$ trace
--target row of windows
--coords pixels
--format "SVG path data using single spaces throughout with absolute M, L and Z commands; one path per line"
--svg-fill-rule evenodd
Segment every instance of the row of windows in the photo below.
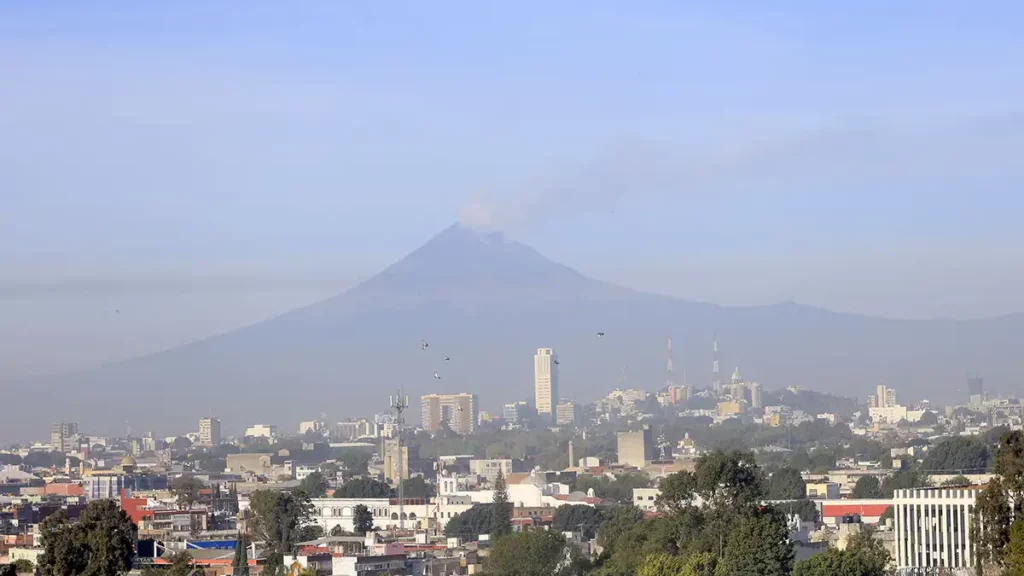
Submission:
M 349 507 L 337 508 L 325 508 L 315 510 L 317 516 L 326 517 L 351 517 L 353 514 L 353 509 Z M 373 508 L 371 511 L 373 516 L 379 518 L 386 518 L 388 514 L 387 508 Z M 415 520 L 418 516 L 413 512 L 407 514 L 403 514 L 403 519 Z M 391 520 L 399 520 L 398 513 L 390 513 Z

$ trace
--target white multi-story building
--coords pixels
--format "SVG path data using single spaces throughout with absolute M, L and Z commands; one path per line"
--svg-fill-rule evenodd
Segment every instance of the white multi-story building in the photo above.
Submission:
M 558 382 L 558 370 L 557 357 L 551 348 L 542 348 L 537 350 L 535 357 L 535 405 L 538 416 L 547 420 L 553 420 L 556 413 L 556 405 L 559 397 Z
M 209 417 L 199 420 L 198 443 L 199 445 L 211 447 L 219 445 L 221 441 L 221 421 L 216 418 Z
M 895 559 L 897 570 L 909 570 L 922 568 L 945 569 L 955 574 L 971 574 L 977 561 L 970 533 L 970 529 L 977 495 L 982 488 L 976 487 L 923 488 L 896 490 L 894 496 L 894 510 L 896 533 L 896 554 Z
M 277 428 L 275 425 L 261 424 L 255 424 L 245 429 L 245 437 L 255 437 L 253 438 L 261 437 L 270 439 L 277 436 Z

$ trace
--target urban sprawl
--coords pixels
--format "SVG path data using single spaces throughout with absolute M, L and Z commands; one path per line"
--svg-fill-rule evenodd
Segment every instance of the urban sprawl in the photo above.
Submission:
M 719 372 L 717 341 L 710 369 L 694 385 L 674 369 L 669 338 L 665 380 L 637 389 L 627 383 L 596 402 L 584 404 L 559 395 L 559 361 L 555 349 L 536 350 L 532 396 L 524 383 L 522 400 L 482 411 L 476 394 L 381 394 L 380 414 L 330 423 L 324 414 L 287 431 L 271 423 L 231 422 L 229 430 L 215 415 L 199 420 L 195 431 L 169 436 L 128 431 L 122 437 L 97 436 L 75 422 L 53 423 L 49 438 L 0 449 L 0 574 L 198 574 L 387 575 L 538 574 L 580 575 L 887 574 L 1024 574 L 1024 520 L 1013 521 L 1024 504 L 1024 409 L 1018 399 L 989 397 L 981 377 L 967 377 L 958 405 L 936 406 L 927 400 L 902 398 L 896 386 L 865 382 L 866 402 L 780 385 L 766 389 L 736 369 L 730 376 Z

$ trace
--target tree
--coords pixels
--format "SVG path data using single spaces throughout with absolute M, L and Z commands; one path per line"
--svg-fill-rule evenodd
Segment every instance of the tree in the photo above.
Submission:
M 869 530 L 853 537 L 845 550 L 830 548 L 824 553 L 818 554 L 796 564 L 793 571 L 793 576 L 886 576 L 890 574 L 888 567 L 891 557 L 883 544 L 872 536 Z
M 718 568 L 726 574 L 755 574 L 767 576 L 787 576 L 792 568 L 794 556 L 793 546 L 789 539 L 789 530 L 785 520 L 775 513 L 767 513 L 744 518 L 733 525 Z
M 63 510 L 51 515 L 44 520 L 40 527 L 44 552 L 39 559 L 39 571 L 46 576 L 71 576 L 85 573 L 101 576 L 111 576 L 127 573 L 131 568 L 135 553 L 134 546 L 136 534 L 136 528 L 114 500 L 96 500 L 88 504 L 81 514 L 77 523 L 72 523 Z
M 35 569 L 35 565 L 32 561 L 25 559 L 19 559 L 12 564 L 17 574 L 29 574 L 34 573 Z
M 603 514 L 595 507 L 584 505 L 564 505 L 556 508 L 552 518 L 551 529 L 560 532 L 580 532 L 584 538 L 589 539 L 596 537 L 597 530 L 603 520 Z
M 334 497 L 339 498 L 352 498 L 356 499 L 377 498 L 390 498 L 394 497 L 394 491 L 388 484 L 373 479 L 355 478 L 346 482 L 338 489 L 334 492 Z
M 510 534 L 512 529 L 511 522 L 513 507 L 509 500 L 509 496 L 503 473 L 500 468 L 494 483 L 493 500 L 494 508 L 490 533 L 492 538 L 498 538 Z
M 612 507 L 606 520 L 598 527 L 597 543 L 601 546 L 611 555 L 621 536 L 639 524 L 643 518 L 642 510 L 633 506 Z
M 670 474 L 659 482 L 659 493 L 656 499 L 656 504 L 659 509 L 677 512 L 693 504 L 696 493 L 696 480 L 692 473 L 685 471 Z
M 685 563 L 683 558 L 665 553 L 650 555 L 643 563 L 637 571 L 636 576 L 680 576 L 685 574 Z
M 756 504 L 762 497 L 763 476 L 753 453 L 742 451 L 725 452 L 717 450 L 700 457 L 696 463 L 694 475 L 696 493 L 711 507 L 741 507 Z
M 414 477 L 402 481 L 403 494 L 405 498 L 409 498 L 428 499 L 434 496 L 434 486 L 426 481 L 421 477 Z
M 563 562 L 566 555 L 566 540 L 556 532 L 533 529 L 501 538 L 495 544 L 485 564 L 486 574 L 496 576 L 558 576 L 568 574 Z
M 328 483 L 323 474 L 319 471 L 314 471 L 308 475 L 300 482 L 299 489 L 311 498 L 320 498 L 324 497 L 329 487 Z
M 806 485 L 799 472 L 795 468 L 783 467 L 770 476 L 768 483 L 767 496 L 769 500 L 789 500 L 806 498 Z
M 1005 488 L 1003 479 L 996 477 L 990 480 L 987 487 L 979 493 L 976 499 L 974 513 L 970 528 L 972 541 L 975 543 L 977 556 L 980 562 L 984 562 L 996 564 L 1001 563 L 1005 549 L 1010 539 L 1010 525 L 1013 517 L 1008 492 Z
M 360 504 L 354 508 L 354 516 L 353 523 L 355 531 L 360 534 L 363 535 L 373 530 L 374 522 L 373 515 L 367 506 Z
M 486 534 L 491 530 L 494 504 L 475 504 L 469 510 L 456 514 L 445 524 L 444 534 L 449 537 L 459 537 L 466 541 L 476 541 L 481 534 Z
M 1004 559 L 1007 572 L 1010 576 L 1020 576 L 1024 575 L 1024 520 L 1017 520 L 1012 523 L 1009 535 L 1009 540 Z
M 183 475 L 171 481 L 170 490 L 175 499 L 179 509 L 184 509 L 191 510 L 194 504 L 198 502 L 200 491 L 205 485 L 199 479 L 191 475 Z
M 1004 488 L 1011 493 L 1015 513 L 1024 512 L 1024 434 L 1020 431 L 1014 431 L 1006 434 L 1001 438 L 995 461 L 995 473 L 1004 479 Z
M 164 572 L 164 576 L 189 576 L 194 568 L 194 563 L 193 558 L 188 552 L 182 551 L 170 557 L 171 564 Z
M 972 482 L 966 477 L 962 475 L 958 475 L 949 479 L 942 483 L 942 487 L 967 486 L 972 485 Z
M 917 424 L 921 426 L 934 426 L 938 424 L 938 419 L 937 415 L 933 412 L 929 411 L 925 411 L 922 415 Z
M 881 493 L 883 498 L 893 498 L 895 490 L 927 487 L 931 485 L 929 477 L 917 466 L 911 466 L 910 468 L 898 471 L 891 475 L 884 478 L 880 487 Z
M 882 497 L 881 483 L 876 476 L 864 476 L 858 479 L 851 494 L 852 498 L 877 499 Z
M 233 570 L 233 576 L 249 576 L 248 544 L 248 540 L 245 534 L 239 533 L 235 553 L 232 564 Z
M 966 437 L 953 437 L 943 441 L 929 450 L 924 461 L 924 468 L 930 471 L 972 472 L 979 473 L 987 471 L 990 461 L 990 453 L 988 447 L 977 439 Z
M 313 507 L 306 495 L 300 492 L 294 493 L 266 490 L 257 490 L 251 495 L 250 509 L 252 513 L 251 529 L 257 539 L 266 541 L 272 553 L 287 555 L 293 552 L 297 543 L 315 537 L 317 531 L 322 532 L 322 528 L 310 523 Z

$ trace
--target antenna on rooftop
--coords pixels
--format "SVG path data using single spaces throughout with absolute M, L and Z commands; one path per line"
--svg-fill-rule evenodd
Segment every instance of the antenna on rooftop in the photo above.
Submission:
M 409 406 L 408 396 L 404 394 L 400 387 L 396 395 L 389 397 L 391 409 L 396 413 L 396 454 L 392 461 L 392 466 L 396 465 L 394 459 L 397 458 L 397 468 L 399 511 L 399 529 L 404 531 L 404 521 L 405 517 L 404 508 L 403 463 L 402 442 L 402 433 L 404 421 L 403 411 Z

